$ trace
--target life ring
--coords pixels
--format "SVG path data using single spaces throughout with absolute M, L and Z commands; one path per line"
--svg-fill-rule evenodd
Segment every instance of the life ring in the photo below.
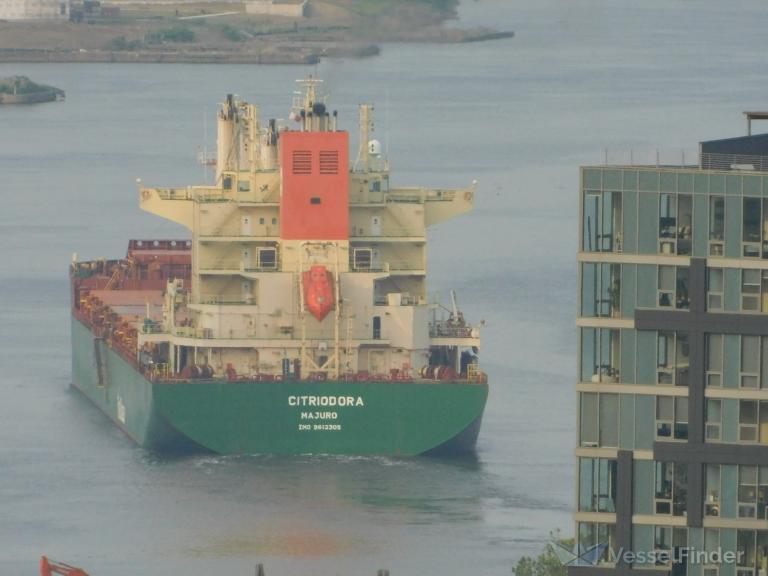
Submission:
M 464 197 L 465 201 L 470 202 L 472 201 L 473 196 L 473 192 L 471 191 L 466 191 L 464 195 Z
M 147 189 L 143 189 L 141 193 L 142 200 L 149 200 L 149 199 L 151 196 L 151 191 Z

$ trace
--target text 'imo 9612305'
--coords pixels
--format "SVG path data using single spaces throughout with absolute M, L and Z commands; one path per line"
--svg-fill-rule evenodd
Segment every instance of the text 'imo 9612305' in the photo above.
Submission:
M 373 107 L 361 105 L 359 151 L 354 162 L 349 159 L 349 133 L 337 129 L 337 113 L 329 110 L 318 79 L 308 79 L 292 105 L 289 128 L 274 119 L 262 125 L 257 107 L 228 96 L 219 113 L 216 185 L 181 188 L 140 188 L 140 208 L 189 228 L 190 240 L 131 240 L 125 259 L 72 262 L 72 382 L 137 443 L 156 450 L 203 448 L 219 453 L 348 454 L 388 454 L 455 453 L 474 450 L 488 393 L 487 378 L 478 365 L 479 329 L 467 323 L 454 303 L 447 307 L 428 302 L 426 286 L 426 227 L 471 210 L 475 189 L 434 189 L 390 187 L 389 167 L 378 142 L 370 139 Z

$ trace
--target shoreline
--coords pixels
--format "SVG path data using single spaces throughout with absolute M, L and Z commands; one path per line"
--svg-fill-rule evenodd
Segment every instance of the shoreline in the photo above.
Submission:
M 381 50 L 380 44 L 356 45 L 331 45 L 309 48 L 298 43 L 294 45 L 282 44 L 257 51 L 242 51 L 209 49 L 204 47 L 178 50 L 139 50 L 135 51 L 93 50 L 29 49 L 0 48 L 0 63 L 170 63 L 298 65 L 315 64 L 326 58 L 352 58 L 359 59 L 377 56 Z M 485 32 L 469 35 L 463 35 L 461 38 L 441 41 L 419 40 L 400 38 L 381 43 L 446 43 L 455 44 L 485 42 L 515 37 L 514 32 L 509 32 Z
M 376 0 L 381 4 L 372 4 L 370 0 L 312 0 L 307 14 L 297 17 L 251 14 L 237 3 L 216 2 L 212 0 L 148 0 L 146 4 L 139 4 L 134 0 L 126 0 L 119 9 L 104 14 L 94 11 L 69 21 L 0 21 L 0 63 L 208 63 L 239 64 L 315 64 L 326 58 L 365 58 L 378 55 L 384 43 L 406 43 L 454 44 L 490 41 L 514 37 L 514 32 L 483 27 L 463 28 L 445 26 L 456 14 L 450 7 L 438 8 L 435 0 Z

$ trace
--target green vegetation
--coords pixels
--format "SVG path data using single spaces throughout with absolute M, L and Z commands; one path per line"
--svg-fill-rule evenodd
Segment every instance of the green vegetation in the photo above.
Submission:
M 170 28 L 151 32 L 145 36 L 145 42 L 148 44 L 160 44 L 165 42 L 176 43 L 190 43 L 196 41 L 196 33 L 192 30 L 184 26 L 175 26 Z
M 574 545 L 574 539 L 565 539 L 561 538 L 559 530 L 550 534 L 551 542 L 546 544 L 541 554 L 536 558 L 525 556 L 519 559 L 516 565 L 512 570 L 515 576 L 566 576 L 566 567 L 561 563 L 556 554 L 554 546 L 552 542 L 556 542 L 561 545 L 571 550 Z
M 237 28 L 229 24 L 225 24 L 221 29 L 222 35 L 228 40 L 235 42 L 242 42 L 247 39 L 247 35 Z
M 128 40 L 123 36 L 119 36 L 114 38 L 107 44 L 106 49 L 112 51 L 135 51 L 141 49 L 143 43 L 139 40 Z

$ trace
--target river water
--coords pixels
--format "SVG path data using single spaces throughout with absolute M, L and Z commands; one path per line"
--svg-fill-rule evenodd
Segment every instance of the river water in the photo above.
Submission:
M 82 565 L 94 576 L 252 574 L 255 563 L 265 562 L 269 576 L 372 574 L 385 567 L 395 575 L 507 575 L 518 557 L 537 552 L 553 528 L 572 533 L 575 343 L 578 165 L 602 162 L 603 149 L 691 149 L 699 140 L 743 134 L 742 110 L 768 107 L 764 1 L 676 0 L 478 0 L 461 6 L 461 23 L 515 30 L 515 39 L 464 45 L 387 45 L 377 59 L 325 61 L 318 68 L 196 65 L 0 65 L 0 76 L 21 73 L 67 90 L 67 102 L 25 108 L 0 108 L 0 303 L 0 575 L 33 574 L 40 554 Z M 229 91 L 261 104 L 264 117 L 286 117 L 294 80 L 311 72 L 322 76 L 344 126 L 356 134 L 356 105 L 373 99 L 377 106 L 376 134 L 388 150 L 396 184 L 458 187 L 478 180 L 477 209 L 470 215 L 440 225 L 430 234 L 430 289 L 445 294 L 454 287 L 467 317 L 487 320 L 481 359 L 493 386 L 475 460 L 360 458 L 193 457 L 160 460 L 133 445 L 79 395 L 68 390 L 69 366 L 67 267 L 73 251 L 83 258 L 123 255 L 128 238 L 179 236 L 179 228 L 137 210 L 136 178 L 153 185 L 201 184 L 205 176 L 195 157 L 199 146 L 214 149 L 215 104 Z

